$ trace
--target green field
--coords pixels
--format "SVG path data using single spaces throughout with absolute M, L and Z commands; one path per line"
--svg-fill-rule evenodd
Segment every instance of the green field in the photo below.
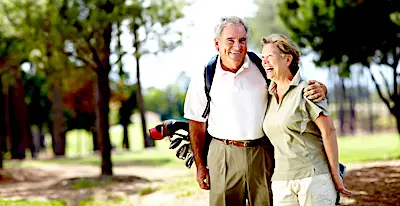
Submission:
M 145 150 L 143 147 L 143 139 L 141 133 L 141 128 L 137 125 L 129 125 L 129 132 L 131 151 L 125 151 L 121 149 L 122 135 L 122 127 L 116 126 L 110 128 L 110 136 L 112 144 L 116 146 L 116 149 L 112 156 L 113 165 L 126 164 L 136 164 L 153 166 L 184 167 L 184 161 L 180 160 L 175 157 L 175 150 L 168 150 L 169 142 L 166 140 L 156 141 L 156 148 Z M 400 159 L 400 139 L 398 134 L 392 134 L 375 134 L 373 135 L 354 137 L 347 136 L 338 138 L 339 146 L 339 160 L 343 163 L 349 163 L 371 161 L 377 160 Z M 66 152 L 67 158 L 62 158 L 42 160 L 22 161 L 5 161 L 5 167 L 16 166 L 28 166 L 40 164 L 77 164 L 100 165 L 100 156 L 92 152 L 92 139 L 90 134 L 82 130 L 76 130 L 67 133 L 67 148 Z M 50 145 L 49 141 L 47 151 L 51 151 Z M 157 124 L 149 124 L 149 128 L 154 126 Z
M 339 147 L 339 160 L 344 163 L 364 162 L 369 161 L 379 160 L 400 159 L 400 139 L 399 134 L 376 134 L 372 135 L 355 137 L 342 137 L 338 139 Z

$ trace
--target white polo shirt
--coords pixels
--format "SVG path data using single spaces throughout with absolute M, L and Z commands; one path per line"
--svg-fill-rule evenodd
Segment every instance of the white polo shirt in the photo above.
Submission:
M 224 71 L 221 67 L 220 58 L 217 59 L 216 69 L 210 92 L 211 99 L 209 116 L 203 119 L 202 115 L 206 107 L 207 101 L 204 88 L 204 67 L 201 68 L 202 72 L 192 78 L 186 96 L 184 108 L 184 118 L 201 122 L 208 121 L 208 131 L 210 135 L 217 138 L 235 140 L 253 140 L 264 136 L 262 126 L 267 105 L 268 97 L 267 85 L 262 75 L 254 63 L 250 61 L 249 57 L 246 55 L 244 63 L 240 69 L 235 73 Z

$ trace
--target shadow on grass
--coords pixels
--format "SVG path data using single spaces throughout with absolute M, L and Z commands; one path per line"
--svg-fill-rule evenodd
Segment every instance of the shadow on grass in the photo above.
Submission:
M 354 192 L 353 194 L 346 197 L 353 201 L 349 205 L 365 205 L 372 206 L 400 205 L 400 167 L 396 166 L 381 166 L 379 167 L 374 167 L 364 168 L 357 170 L 352 170 L 347 173 L 344 179 L 344 182 L 347 188 Z
M 101 163 L 101 158 L 98 156 L 85 156 L 83 157 L 57 157 L 49 159 L 31 160 L 5 160 L 6 166 L 7 167 L 35 166 L 42 164 L 47 164 L 68 165 L 77 165 L 75 164 L 86 165 L 99 166 Z M 118 166 L 132 166 L 136 165 L 147 166 L 163 166 L 172 162 L 171 158 L 163 157 L 136 157 L 131 155 L 126 157 L 118 157 L 117 160 L 113 160 L 113 165 Z
M 113 184 L 123 183 L 126 184 L 147 183 L 151 182 L 149 180 L 136 176 L 98 176 L 94 177 L 80 177 L 65 179 L 63 179 L 52 185 L 47 188 L 48 189 L 53 189 L 57 190 L 64 189 L 75 190 L 89 188 L 104 187 Z M 137 191 L 132 191 L 135 192 Z
M 113 176 L 103 176 L 81 177 L 58 179 L 49 184 L 38 183 L 34 184 L 31 181 L 21 185 L 14 184 L 16 186 L 7 188 L 4 190 L 0 190 L 0 196 L 3 198 L 23 199 L 28 199 L 31 197 L 43 197 L 48 200 L 64 200 L 73 205 L 77 205 L 81 200 L 85 200 L 94 196 L 95 196 L 101 200 L 105 200 L 114 199 L 118 197 L 127 197 L 136 194 L 141 194 L 144 190 L 148 194 L 156 191 L 156 189 L 148 190 L 149 186 L 152 182 L 144 178 L 136 176 L 119 176 L 115 175 Z M 25 184 L 30 184 L 30 186 L 26 188 Z

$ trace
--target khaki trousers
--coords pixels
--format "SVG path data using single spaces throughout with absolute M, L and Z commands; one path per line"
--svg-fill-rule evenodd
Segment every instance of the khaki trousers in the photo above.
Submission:
M 267 206 L 272 205 L 271 178 L 274 165 L 273 158 L 273 148 L 271 144 L 261 146 L 251 147 L 239 147 L 231 145 L 227 145 L 220 141 L 213 139 L 210 144 L 207 158 L 210 177 L 210 206 L 242 206 L 246 205 L 246 198 L 250 206 Z
M 281 181 L 272 181 L 272 190 L 274 194 L 273 199 L 273 204 L 281 206 L 334 206 L 336 199 L 336 190 L 330 173 L 327 173 L 305 178 L 293 180 Z

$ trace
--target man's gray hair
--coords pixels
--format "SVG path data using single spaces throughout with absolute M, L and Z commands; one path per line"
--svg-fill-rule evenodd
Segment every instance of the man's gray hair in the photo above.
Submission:
M 217 25 L 216 24 L 215 31 L 215 36 L 217 40 L 219 40 L 221 36 L 221 34 L 224 28 L 229 25 L 243 25 L 245 29 L 246 33 L 246 37 L 248 37 L 249 33 L 248 25 L 247 24 L 244 20 L 244 19 L 234 16 L 224 16 L 226 17 L 222 17 Z

